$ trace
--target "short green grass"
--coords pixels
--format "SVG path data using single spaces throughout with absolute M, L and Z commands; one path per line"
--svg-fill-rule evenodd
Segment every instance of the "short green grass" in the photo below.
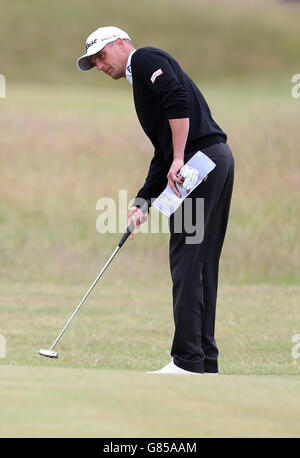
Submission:
M 119 275 L 116 261 L 96 287 L 56 347 L 60 359 L 52 360 L 41 357 L 37 353 L 40 348 L 48 348 L 75 308 L 89 285 L 83 284 L 70 286 L 25 284 L 1 284 L 0 334 L 6 336 L 6 358 L 0 360 L 1 437 L 299 437 L 299 395 L 300 391 L 299 360 L 292 357 L 293 335 L 298 333 L 300 288 L 295 286 L 286 287 L 270 285 L 220 286 L 216 334 L 220 352 L 220 377 L 164 376 L 145 374 L 144 371 L 157 369 L 170 360 L 166 352 L 170 347 L 173 332 L 170 287 L 168 281 L 160 281 L 155 288 L 150 282 L 142 283 Z M 125 247 L 118 260 L 122 264 L 130 249 Z
M 297 403 L 299 399 L 300 377 L 262 377 L 228 376 L 218 377 L 160 376 L 128 371 L 57 368 L 53 367 L 0 367 L 1 437 L 136 437 L 155 438 L 236 437 L 299 437 L 299 409 Z
M 1 305 L 0 318 L 0 333 L 6 337 L 7 355 L 1 364 L 10 365 L 30 365 L 34 366 L 87 368 L 143 371 L 158 368 L 170 360 L 166 352 L 170 350 L 174 330 L 172 314 L 171 283 L 167 275 L 165 279 L 153 279 L 142 282 L 121 273 L 119 263 L 124 266 L 124 261 L 129 254 L 131 247 L 124 247 L 95 288 L 75 318 L 57 346 L 60 357 L 57 361 L 41 358 L 37 353 L 40 348 L 48 349 L 88 289 L 89 283 L 70 286 L 26 284 L 0 284 Z M 220 373 L 227 375 L 298 375 L 300 361 L 292 357 L 292 337 L 299 332 L 300 315 L 299 308 L 300 288 L 296 286 L 255 285 L 238 286 L 220 284 L 216 331 L 216 339 L 220 349 Z M 91 284 L 98 272 L 94 273 Z

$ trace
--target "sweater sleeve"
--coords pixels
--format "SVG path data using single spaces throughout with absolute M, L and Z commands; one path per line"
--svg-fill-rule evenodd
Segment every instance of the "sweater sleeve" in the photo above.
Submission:
M 167 184 L 167 175 L 168 171 L 165 163 L 163 158 L 155 151 L 154 155 L 151 161 L 148 173 L 144 184 L 142 188 L 138 192 L 133 205 L 135 206 L 140 205 L 141 199 L 148 200 L 158 197 L 165 188 Z
M 189 117 L 189 106 L 188 97 L 185 89 L 178 79 L 174 71 L 167 58 L 151 49 L 143 48 L 134 53 L 134 65 L 137 73 L 151 91 L 153 91 L 160 100 L 164 110 L 168 119 L 172 119 L 185 118 Z

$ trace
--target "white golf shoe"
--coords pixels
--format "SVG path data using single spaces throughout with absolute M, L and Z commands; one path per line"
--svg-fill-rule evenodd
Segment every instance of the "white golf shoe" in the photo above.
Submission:
M 172 361 L 170 362 L 161 369 L 156 371 L 149 371 L 145 373 L 152 374 L 168 374 L 187 375 L 204 375 L 201 373 L 197 373 L 185 370 L 175 365 L 172 358 Z

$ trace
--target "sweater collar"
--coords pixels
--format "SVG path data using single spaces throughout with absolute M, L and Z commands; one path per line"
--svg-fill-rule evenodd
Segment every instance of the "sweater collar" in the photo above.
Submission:
M 132 85 L 132 73 L 131 62 L 132 56 L 136 50 L 134 49 L 130 54 L 128 58 L 128 60 L 126 66 L 126 78 Z

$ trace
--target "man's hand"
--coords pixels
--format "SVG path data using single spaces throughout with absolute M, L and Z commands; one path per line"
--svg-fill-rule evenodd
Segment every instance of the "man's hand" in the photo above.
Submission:
M 182 177 L 178 177 L 177 175 L 180 170 L 184 165 L 184 164 L 183 160 L 179 159 L 175 159 L 173 162 L 167 175 L 168 180 L 168 184 L 175 194 L 180 198 L 181 196 L 175 185 L 176 182 L 180 185 L 184 184 L 183 183 L 183 179 Z
M 146 213 L 143 213 L 139 207 L 132 207 L 129 212 L 127 220 L 127 229 L 132 221 L 134 223 L 134 227 L 140 227 L 141 224 L 147 220 L 148 215 L 147 211 Z M 129 235 L 130 239 L 133 239 L 134 235 L 133 232 Z

